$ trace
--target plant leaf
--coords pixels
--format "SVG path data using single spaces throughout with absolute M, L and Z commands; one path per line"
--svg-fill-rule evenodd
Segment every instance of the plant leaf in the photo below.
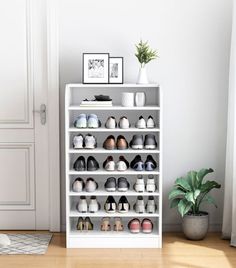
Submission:
M 180 202 L 181 198 L 174 198 L 176 199 L 172 199 L 170 204 L 170 208 L 174 208 L 177 207 L 179 202 Z
M 197 175 L 199 183 L 198 187 L 200 187 L 202 183 L 204 177 L 208 174 L 213 172 L 215 171 L 211 168 L 207 169 L 201 169 L 201 170 L 197 172 Z
M 185 198 L 188 199 L 186 200 L 194 204 L 195 203 L 194 194 L 193 192 L 189 192 L 185 194 Z
M 194 199 L 196 200 L 200 194 L 202 192 L 198 189 L 197 188 L 194 192 Z
M 188 182 L 192 190 L 194 190 L 197 186 L 198 185 L 197 172 L 195 171 L 191 171 L 187 173 L 186 179 Z
M 169 198 L 169 200 L 181 195 L 185 195 L 185 191 L 184 193 L 182 190 L 174 188 L 169 194 L 168 200 Z
M 192 207 L 192 203 L 186 200 L 187 199 L 183 199 L 179 201 L 178 206 L 178 210 L 182 217 L 189 212 L 189 211 Z
M 217 205 L 213 197 L 209 195 L 205 196 L 202 202 L 208 202 L 209 204 L 213 204 L 217 209 Z
M 207 181 L 206 183 L 202 184 L 200 189 L 202 193 L 207 193 L 213 189 L 216 188 L 221 188 L 221 185 L 214 181 Z
M 175 185 L 181 187 L 182 189 L 183 190 L 187 192 L 187 191 L 191 191 L 191 188 L 188 182 L 185 178 L 181 177 L 179 178 L 177 178 L 175 182 Z

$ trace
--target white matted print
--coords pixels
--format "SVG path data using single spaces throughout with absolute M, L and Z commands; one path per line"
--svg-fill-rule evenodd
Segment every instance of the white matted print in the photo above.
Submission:
M 109 82 L 112 83 L 122 84 L 123 82 L 123 57 L 110 57 L 109 59 L 110 71 L 109 78 Z
M 84 53 L 83 56 L 83 83 L 89 83 L 93 84 L 104 83 L 104 84 L 109 82 L 109 53 Z

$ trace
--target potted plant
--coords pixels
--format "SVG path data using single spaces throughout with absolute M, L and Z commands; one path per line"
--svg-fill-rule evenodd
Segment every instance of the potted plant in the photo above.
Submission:
M 169 194 L 170 205 L 171 209 L 177 207 L 178 210 L 183 219 L 182 223 L 183 231 L 186 237 L 192 240 L 199 240 L 203 239 L 206 235 L 208 230 L 209 220 L 209 216 L 207 212 L 201 210 L 201 205 L 205 202 L 212 204 L 217 208 L 215 201 L 212 196 L 209 195 L 209 193 L 212 189 L 221 187 L 221 185 L 214 181 L 204 181 L 204 177 L 208 174 L 213 172 L 213 169 L 202 169 L 199 171 L 191 171 L 184 177 L 177 178 L 173 187 L 173 188 Z
M 146 70 L 146 64 L 150 62 L 152 60 L 156 59 L 158 56 L 157 52 L 149 47 L 148 42 L 143 42 L 141 39 L 140 41 L 136 46 L 136 51 L 135 55 L 137 58 L 140 64 L 140 68 L 138 77 L 137 84 L 148 84 L 148 80 Z

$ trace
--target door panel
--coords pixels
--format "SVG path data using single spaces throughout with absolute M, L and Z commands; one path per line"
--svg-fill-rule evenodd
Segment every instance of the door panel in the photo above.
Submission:
M 48 157 L 48 124 L 42 125 L 40 121 L 40 115 L 33 110 L 39 110 L 41 102 L 47 104 L 47 80 L 46 17 L 46 0 L 9 0 L 0 2 L 0 30 L 1 34 L 0 53 L 0 143 L 0 229 L 49 229 L 49 174 Z
M 0 178 L 1 176 L 0 185 L 0 210 L 14 210 L 23 209 L 25 210 L 34 209 L 35 184 L 34 175 L 34 155 L 33 144 L 14 144 L 11 143 L 7 144 L 0 144 Z
M 9 1 L 2 1 L 0 4 L 0 21 L 1 19 L 0 28 L 1 35 L 0 56 L 1 60 L 0 64 L 1 68 L 0 77 L 0 89 L 1 93 L 0 104 L 0 128 L 20 128 L 18 127 L 31 128 L 33 125 L 33 116 L 32 112 L 33 102 L 33 92 L 31 75 L 32 73 L 32 66 L 31 62 L 32 58 L 30 28 L 31 30 L 30 7 L 27 0 L 11 0 Z

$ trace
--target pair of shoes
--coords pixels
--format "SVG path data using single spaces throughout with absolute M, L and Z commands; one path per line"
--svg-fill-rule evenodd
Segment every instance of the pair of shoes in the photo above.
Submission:
M 87 202 L 86 198 L 85 196 L 81 196 L 79 201 L 76 206 L 77 210 L 81 213 L 85 213 L 87 212 L 94 213 L 98 211 L 99 211 L 100 207 L 100 205 L 97 201 L 96 196 L 91 196 L 91 197 L 88 203 Z
M 124 192 L 128 191 L 128 190 L 130 186 L 130 185 L 126 178 L 124 177 L 120 177 L 116 182 L 116 178 L 112 177 L 109 177 L 105 183 L 105 190 L 109 192 L 113 192 L 117 190 L 116 189 L 120 192 Z
M 137 192 L 144 192 L 146 188 L 147 193 L 148 192 L 155 192 L 157 188 L 155 182 L 154 176 L 152 175 L 148 175 L 146 186 L 146 187 L 145 186 L 145 184 L 144 179 L 142 175 L 138 175 L 140 176 L 137 176 L 137 179 L 134 185 L 134 190 Z
M 130 142 L 130 147 L 133 149 L 156 149 L 157 147 L 157 142 L 155 136 L 156 135 L 150 134 L 145 135 L 145 139 L 143 139 L 143 135 L 136 134 L 138 135 L 133 135 L 133 137 L 131 141 Z
M 109 150 L 113 150 L 117 148 L 119 150 L 124 150 L 128 148 L 128 143 L 123 135 L 119 135 L 117 138 L 117 141 L 115 141 L 115 137 L 112 135 L 111 135 L 107 137 L 103 144 L 103 148 Z
M 156 124 L 155 123 L 152 116 L 150 115 L 147 120 L 147 123 L 145 120 L 143 117 L 144 116 L 140 116 L 138 120 L 135 124 L 135 127 L 141 129 L 150 128 L 154 128 Z
M 73 166 L 74 170 L 79 171 L 85 171 L 87 169 L 89 171 L 95 171 L 99 169 L 99 164 L 96 159 L 92 156 L 89 156 L 87 160 L 87 164 L 86 166 L 85 158 L 83 156 L 79 156 L 76 161 L 75 161 Z
M 118 205 L 117 204 L 113 196 L 108 196 L 108 197 L 104 205 L 104 208 L 107 213 L 115 213 L 117 210 L 120 213 L 126 213 L 128 212 L 130 208 L 130 204 L 128 202 L 127 198 L 125 196 L 121 196 L 119 200 Z
M 116 164 L 113 158 L 113 156 L 108 156 L 104 162 L 103 163 L 103 168 L 107 171 L 115 171 L 117 168 L 117 171 L 126 171 L 129 167 L 129 162 L 123 157 L 125 156 L 119 156 L 119 160 Z
M 105 126 L 106 128 L 111 129 L 115 129 L 117 127 L 117 123 L 115 118 L 114 116 L 110 116 L 106 121 Z M 126 116 L 122 116 L 119 121 L 118 126 L 119 128 L 123 129 L 127 129 L 131 126 L 130 125 L 128 118 Z
M 104 217 L 103 219 L 102 217 L 101 230 L 102 231 L 111 231 L 111 229 L 110 218 L 106 217 Z M 114 218 L 114 221 L 113 230 L 118 232 L 119 231 L 123 231 L 124 229 L 124 227 L 122 223 L 121 218 L 117 217 L 118 218 Z
M 96 114 L 89 114 L 88 116 L 85 114 L 80 114 L 76 119 L 74 122 L 74 127 L 79 128 L 97 128 L 101 127 L 101 123 Z
M 145 206 L 143 197 L 142 196 L 138 196 L 136 202 L 133 207 L 133 209 L 134 209 L 136 213 L 145 213 L 145 210 L 146 208 L 146 212 L 152 214 L 150 213 L 155 213 L 155 212 L 157 208 L 156 204 L 155 203 L 154 197 L 153 196 L 149 196 L 148 199 L 146 206 Z
M 144 171 L 144 170 L 148 171 L 152 171 L 156 169 L 157 168 L 157 164 L 156 162 L 151 155 L 148 155 L 145 162 L 143 162 L 140 155 L 138 155 L 131 161 L 131 165 L 130 163 L 131 168 L 137 171 Z
M 153 224 L 151 220 L 147 219 L 143 219 L 141 223 L 139 219 L 133 219 L 128 223 L 128 227 L 131 233 L 139 233 L 141 231 L 144 233 L 151 233 L 153 230 Z
M 81 217 L 78 218 L 77 226 L 77 230 L 81 231 L 84 230 L 88 231 L 89 230 L 93 230 L 93 225 L 89 217 L 87 217 L 84 219 Z
M 84 190 L 87 192 L 92 192 L 96 191 L 96 190 L 98 187 L 98 185 L 96 181 L 92 178 L 87 178 L 86 182 L 84 182 L 82 178 L 78 177 L 79 178 L 76 178 L 72 184 L 72 190 L 75 192 L 82 192 Z
M 89 134 L 87 134 L 84 138 L 82 134 L 79 134 L 73 137 L 73 148 L 76 149 L 93 149 L 97 147 L 97 143 L 96 139 L 93 135 Z

